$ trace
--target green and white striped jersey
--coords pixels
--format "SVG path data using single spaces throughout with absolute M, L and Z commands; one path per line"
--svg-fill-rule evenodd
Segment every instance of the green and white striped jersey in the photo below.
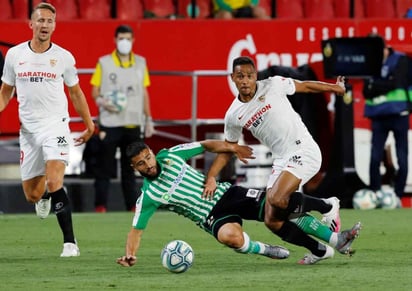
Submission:
M 153 179 L 144 178 L 141 194 L 136 203 L 136 210 L 133 222 L 133 227 L 137 229 L 145 229 L 150 218 L 159 207 L 166 208 L 178 214 L 189 218 L 201 227 L 205 221 L 210 212 L 226 191 L 232 186 L 229 182 L 217 183 L 217 187 L 212 201 L 200 198 L 204 189 L 205 175 L 188 165 L 186 161 L 194 156 L 201 154 L 205 151 L 204 147 L 198 142 L 193 143 L 181 144 L 168 149 L 163 149 L 155 156 L 161 170 L 157 178 Z

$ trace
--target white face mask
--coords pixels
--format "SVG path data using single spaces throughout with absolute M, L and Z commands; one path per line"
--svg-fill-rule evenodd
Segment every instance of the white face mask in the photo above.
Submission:
M 126 55 L 130 53 L 131 51 L 132 46 L 132 42 L 130 40 L 126 39 L 122 39 L 118 41 L 117 42 L 117 50 L 118 50 L 120 54 Z

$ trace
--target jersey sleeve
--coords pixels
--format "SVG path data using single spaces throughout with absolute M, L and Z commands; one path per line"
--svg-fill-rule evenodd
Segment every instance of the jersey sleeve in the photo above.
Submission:
M 178 145 L 173 147 L 168 150 L 171 153 L 178 156 L 186 161 L 195 156 L 201 154 L 205 151 L 204 147 L 199 143 L 201 142 L 194 142 L 190 143 L 180 144 Z
M 132 226 L 136 229 L 144 230 L 147 226 L 148 222 L 159 206 L 152 200 L 146 195 L 145 195 L 143 191 L 138 199 L 137 198 L 136 205 L 136 209 L 135 214 L 133 220 Z
M 11 86 L 15 86 L 16 75 L 15 72 L 13 64 L 15 63 L 15 50 L 11 49 L 10 49 L 6 55 L 5 60 L 3 71 L 3 74 L 1 80 L 6 84 Z
M 242 135 L 242 127 L 235 122 L 233 118 L 232 119 L 233 115 L 232 113 L 231 115 L 230 110 L 226 113 L 224 120 L 224 136 L 227 141 L 232 142 L 238 142 Z
M 79 77 L 78 79 L 77 69 L 75 65 L 75 60 L 72 54 L 68 52 L 67 51 L 65 56 L 66 62 L 66 66 L 63 75 L 64 79 L 64 83 L 69 87 L 71 87 L 79 83 Z
M 291 95 L 295 94 L 296 89 L 295 84 L 292 78 L 289 78 L 281 76 L 276 76 L 271 78 L 273 82 L 275 82 L 278 88 L 280 87 L 282 90 L 286 95 Z

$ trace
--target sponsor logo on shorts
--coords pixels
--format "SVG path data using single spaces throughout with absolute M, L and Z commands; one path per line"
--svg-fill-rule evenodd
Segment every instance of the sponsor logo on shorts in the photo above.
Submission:
M 66 138 L 63 136 L 59 136 L 55 137 L 57 138 L 57 143 L 61 145 L 62 144 L 67 144 Z
M 261 195 L 262 195 L 263 191 L 255 189 L 248 189 L 247 194 L 246 192 L 246 197 L 251 198 L 255 198 L 257 202 L 259 200 Z
M 215 220 L 213 216 L 211 216 L 206 220 L 205 224 L 209 227 L 211 227 L 213 225 L 214 221 Z

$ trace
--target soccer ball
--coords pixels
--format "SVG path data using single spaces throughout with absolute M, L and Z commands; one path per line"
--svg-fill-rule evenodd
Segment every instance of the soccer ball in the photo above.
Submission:
M 377 190 L 378 206 L 384 209 L 392 209 L 399 208 L 401 204 L 399 197 L 395 193 L 392 188 L 387 188 L 383 189 Z
M 182 273 L 188 270 L 192 266 L 194 258 L 194 254 L 193 250 L 189 244 L 181 240 L 173 240 L 166 244 L 161 253 L 161 261 L 163 266 L 169 271 L 175 273 Z
M 376 193 L 370 189 L 364 188 L 365 189 L 361 189 L 356 192 L 355 193 L 352 200 L 353 204 L 354 209 L 363 209 L 361 210 L 373 209 L 377 207 L 378 203 L 378 201 Z
M 116 107 L 118 112 L 120 112 L 126 107 L 127 103 L 127 97 L 123 92 L 119 91 L 110 91 L 105 94 L 104 94 L 103 98 L 110 104 Z

